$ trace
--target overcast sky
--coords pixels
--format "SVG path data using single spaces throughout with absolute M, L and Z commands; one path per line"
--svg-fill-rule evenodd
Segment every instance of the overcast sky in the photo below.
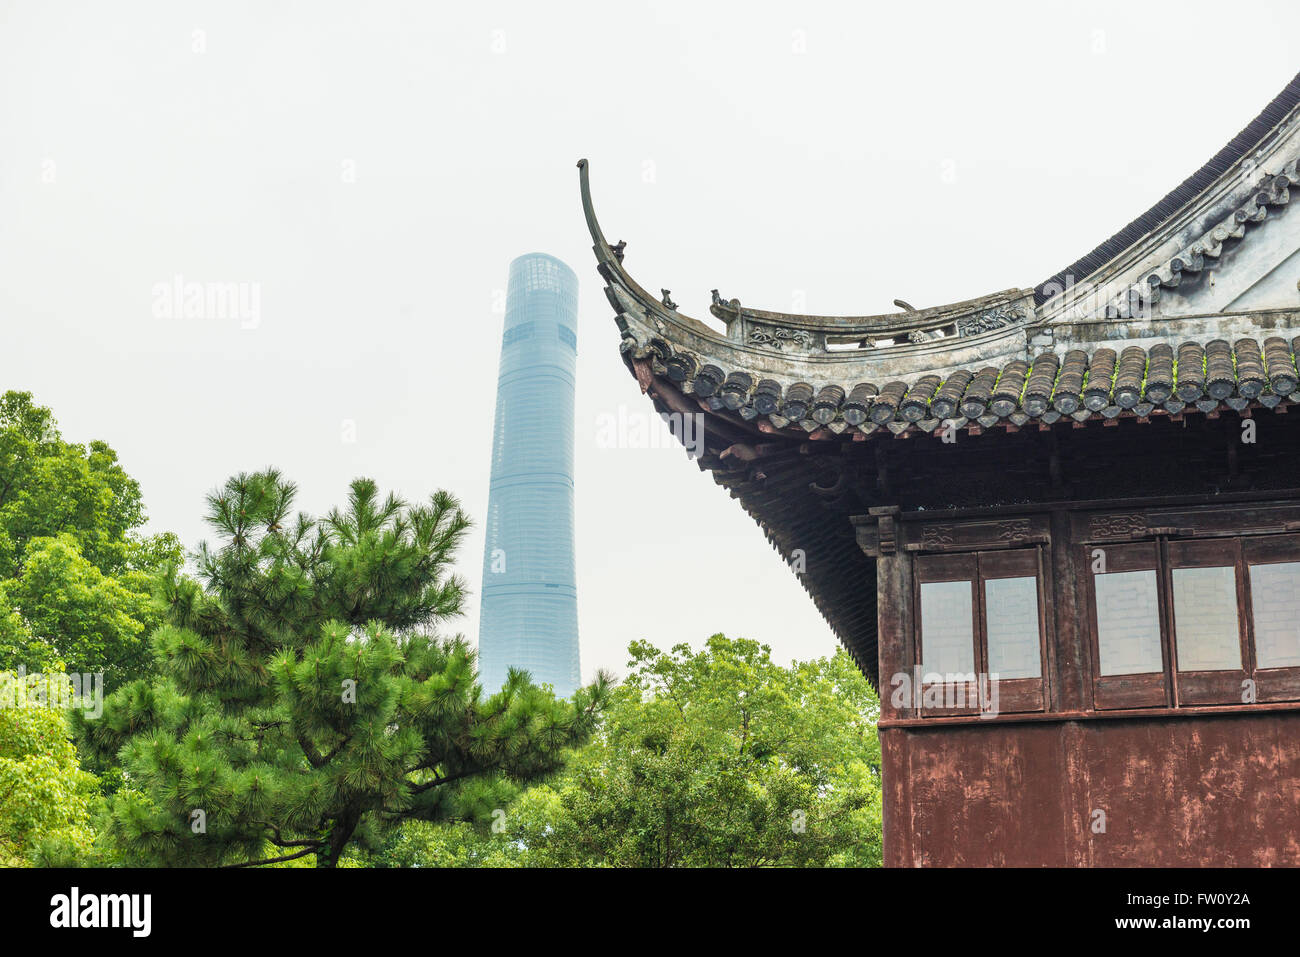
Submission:
M 1300 70 L 1300 14 L 1293 0 L 1237 9 L 1218 3 L 555 3 L 0 3 L 0 387 L 27 390 L 53 409 L 70 441 L 107 440 L 143 487 L 152 530 L 174 530 L 190 548 L 205 536 L 202 496 L 232 473 L 275 464 L 301 485 L 300 506 L 318 512 L 343 501 L 349 479 L 364 474 L 414 500 L 446 487 L 480 520 L 486 509 L 493 406 L 508 261 L 538 250 L 563 258 L 580 276 L 576 467 L 578 579 L 583 671 L 624 668 L 629 640 L 698 644 L 716 630 L 769 642 L 778 661 L 830 654 L 836 641 L 800 586 L 744 511 L 677 449 L 601 448 L 599 416 L 650 411 L 617 355 L 618 335 L 596 273 L 579 201 L 576 159 L 589 157 L 596 208 L 608 238 L 628 240 L 626 267 L 649 290 L 667 286 L 684 312 L 706 320 L 711 287 L 757 308 L 855 314 L 889 312 L 895 296 L 922 307 L 1040 282 L 1124 225 L 1214 154 Z M 184 282 L 244 282 L 254 318 L 186 317 L 158 288 Z M 470 537 L 459 563 L 475 594 L 458 629 L 475 638 L 482 533 Z

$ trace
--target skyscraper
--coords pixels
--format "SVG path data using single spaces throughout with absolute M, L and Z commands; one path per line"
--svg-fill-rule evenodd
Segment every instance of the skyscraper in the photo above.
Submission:
M 488 694 L 502 687 L 509 666 L 527 669 L 536 683 L 550 683 L 559 695 L 569 695 L 580 685 L 580 673 L 574 550 L 574 398 L 576 363 L 577 278 L 569 267 L 552 256 L 533 252 L 511 262 L 498 384 L 483 573 L 479 647 L 481 680 Z

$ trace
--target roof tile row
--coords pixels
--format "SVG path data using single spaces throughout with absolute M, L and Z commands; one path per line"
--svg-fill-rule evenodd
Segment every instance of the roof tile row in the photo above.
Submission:
M 1114 418 L 1125 412 L 1144 417 L 1159 409 L 1175 415 L 1190 405 L 1208 413 L 1222 404 L 1240 411 L 1253 402 L 1272 408 L 1285 399 L 1300 401 L 1300 380 L 1296 360 L 1300 337 L 1288 341 L 1275 335 L 1260 342 L 1256 339 L 1184 341 L 1176 347 L 1165 341 L 1145 348 L 1131 344 L 1118 351 L 1105 345 L 1090 351 L 1044 352 L 1031 361 L 1016 358 L 1002 365 L 953 372 L 945 378 L 929 373 L 909 382 L 894 379 L 879 386 L 871 382 L 815 387 L 803 381 L 784 386 L 770 378 L 757 378 L 740 369 L 726 373 L 714 364 L 701 364 L 693 354 L 675 352 L 659 339 L 656 350 L 668 378 L 704 400 L 715 410 L 728 409 L 749 420 L 765 415 L 778 429 L 797 424 L 809 432 L 824 426 L 839 434 L 850 428 L 869 434 L 884 427 L 897 435 L 914 428 L 929 432 L 952 421 L 959 428 L 972 424 L 991 426 L 1004 419 L 1018 426 L 1034 419 L 1048 424 L 1068 416 L 1080 422 L 1093 417 Z

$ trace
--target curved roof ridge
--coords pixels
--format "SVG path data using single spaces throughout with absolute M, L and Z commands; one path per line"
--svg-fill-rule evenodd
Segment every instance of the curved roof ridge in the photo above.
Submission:
M 617 314 L 625 308 L 616 301 L 627 296 L 663 334 L 666 326 L 682 326 L 706 340 L 734 344 L 732 328 L 736 320 L 763 325 L 777 324 L 837 338 L 869 340 L 875 334 L 903 336 L 915 333 L 927 336 L 944 327 L 954 327 L 970 320 L 971 328 L 979 331 L 1025 324 L 1032 318 L 1031 289 L 1010 288 L 955 302 L 917 308 L 895 301 L 901 311 L 881 314 L 828 316 L 761 310 L 743 306 L 738 299 L 727 300 L 714 288 L 709 313 L 728 326 L 724 333 L 682 312 L 665 287 L 660 298 L 654 297 L 634 280 L 623 263 L 625 242 L 609 243 L 598 221 L 591 196 L 589 164 L 585 158 L 578 161 L 581 200 L 600 275 L 608 282 L 606 291 Z
M 1175 214 L 1198 196 L 1259 143 L 1300 104 L 1300 73 L 1298 73 L 1278 95 L 1239 133 L 1200 168 L 1141 215 L 1078 260 L 1037 285 L 1035 289 L 1035 304 L 1040 305 L 1064 288 L 1067 275 L 1077 283 L 1087 278 Z

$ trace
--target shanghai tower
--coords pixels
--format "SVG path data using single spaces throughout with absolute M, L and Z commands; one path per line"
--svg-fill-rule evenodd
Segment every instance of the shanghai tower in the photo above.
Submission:
M 486 695 L 501 689 L 510 666 L 529 671 L 534 683 L 552 685 L 556 695 L 568 696 L 580 685 L 580 672 L 574 552 L 574 400 L 576 361 L 577 276 L 567 265 L 552 256 L 535 252 L 515 259 L 510 267 L 497 393 L 483 574 L 479 642 L 480 676 Z

